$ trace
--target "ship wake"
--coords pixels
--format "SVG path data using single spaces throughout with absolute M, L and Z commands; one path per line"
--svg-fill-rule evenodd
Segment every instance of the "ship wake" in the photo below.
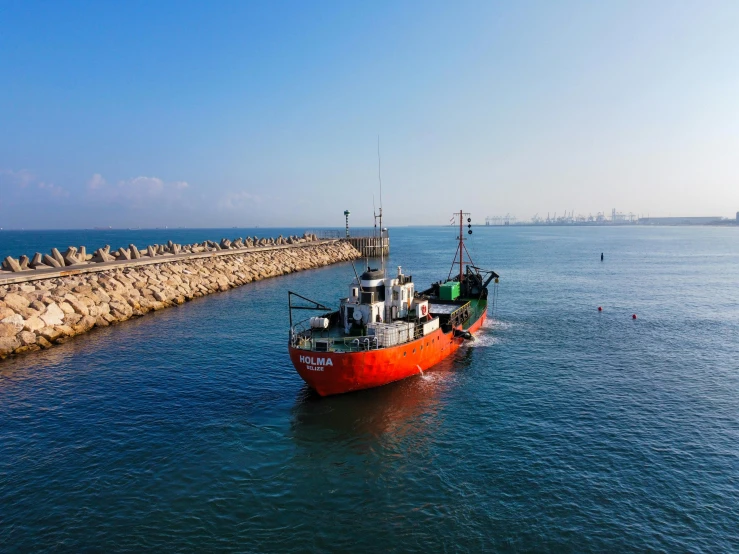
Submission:
M 501 337 L 497 334 L 502 330 L 508 330 L 512 324 L 491 318 L 492 319 L 487 319 L 477 333 L 475 333 L 475 340 L 467 342 L 466 346 L 470 348 L 483 348 L 493 346 L 501 343 Z

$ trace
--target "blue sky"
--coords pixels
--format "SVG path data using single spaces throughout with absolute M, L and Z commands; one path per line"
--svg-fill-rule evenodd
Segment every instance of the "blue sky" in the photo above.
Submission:
M 0 2 L 0 228 L 40 228 L 196 226 L 339 226 L 348 207 L 356 224 L 371 224 L 373 194 L 378 195 L 376 142 L 381 140 L 384 205 L 388 224 L 444 224 L 453 209 L 466 208 L 481 222 L 486 215 L 513 213 L 521 219 L 570 209 L 583 214 L 617 210 L 652 215 L 735 215 L 739 202 L 739 2 L 244 2 Z

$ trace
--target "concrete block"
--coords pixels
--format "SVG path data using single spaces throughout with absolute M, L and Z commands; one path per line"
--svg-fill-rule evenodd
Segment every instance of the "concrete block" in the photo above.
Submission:
M 62 255 L 56 247 L 51 250 L 51 254 L 54 260 L 58 263 L 58 267 L 63 267 L 66 265 L 64 259 Z
M 43 263 L 42 253 L 36 252 L 30 264 L 30 266 L 35 269 L 36 269 L 40 268 L 37 266 L 41 266 L 48 267 L 47 265 Z
M 79 263 L 80 261 L 77 256 L 77 248 L 70 245 L 63 255 L 64 265 L 69 266 L 74 265 Z
M 91 257 L 91 261 L 95 263 L 109 262 L 115 260 L 115 257 L 108 253 L 110 252 L 102 248 L 100 248 L 95 251 L 95 254 Z
M 2 267 L 7 270 L 14 272 L 21 272 L 22 270 L 20 265 L 18 261 L 10 256 L 7 256 L 3 262 Z
M 45 254 L 42 259 L 43 259 L 44 264 L 45 264 L 52 267 L 58 268 L 63 267 L 56 258 L 51 256 L 47 254 Z

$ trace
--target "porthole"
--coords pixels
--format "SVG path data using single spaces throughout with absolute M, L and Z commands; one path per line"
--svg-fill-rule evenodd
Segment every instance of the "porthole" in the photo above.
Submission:
M 405 357 L 407 353 L 405 352 L 403 353 L 404 357 Z

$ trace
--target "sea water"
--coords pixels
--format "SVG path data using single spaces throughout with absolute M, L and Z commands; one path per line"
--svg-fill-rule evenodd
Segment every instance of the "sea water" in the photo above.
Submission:
M 431 370 L 389 386 L 336 397 L 319 398 L 302 383 L 288 359 L 288 289 L 335 306 L 355 274 L 348 263 L 257 282 L 85 335 L 50 350 L 0 362 L 0 551 L 164 551 L 355 552 L 526 551 L 589 552 L 655 551 L 729 552 L 739 547 L 739 228 L 559 227 L 477 227 L 467 245 L 476 264 L 500 273 L 498 305 L 476 340 Z M 454 228 L 392 228 L 389 272 L 401 265 L 420 287 L 448 275 L 456 245 Z M 69 237 L 26 233 L 10 249 L 5 232 L 0 232 L 0 251 L 15 255 L 67 244 Z M 121 231 L 118 246 L 138 241 Z M 190 240 L 204 240 L 202 230 Z

